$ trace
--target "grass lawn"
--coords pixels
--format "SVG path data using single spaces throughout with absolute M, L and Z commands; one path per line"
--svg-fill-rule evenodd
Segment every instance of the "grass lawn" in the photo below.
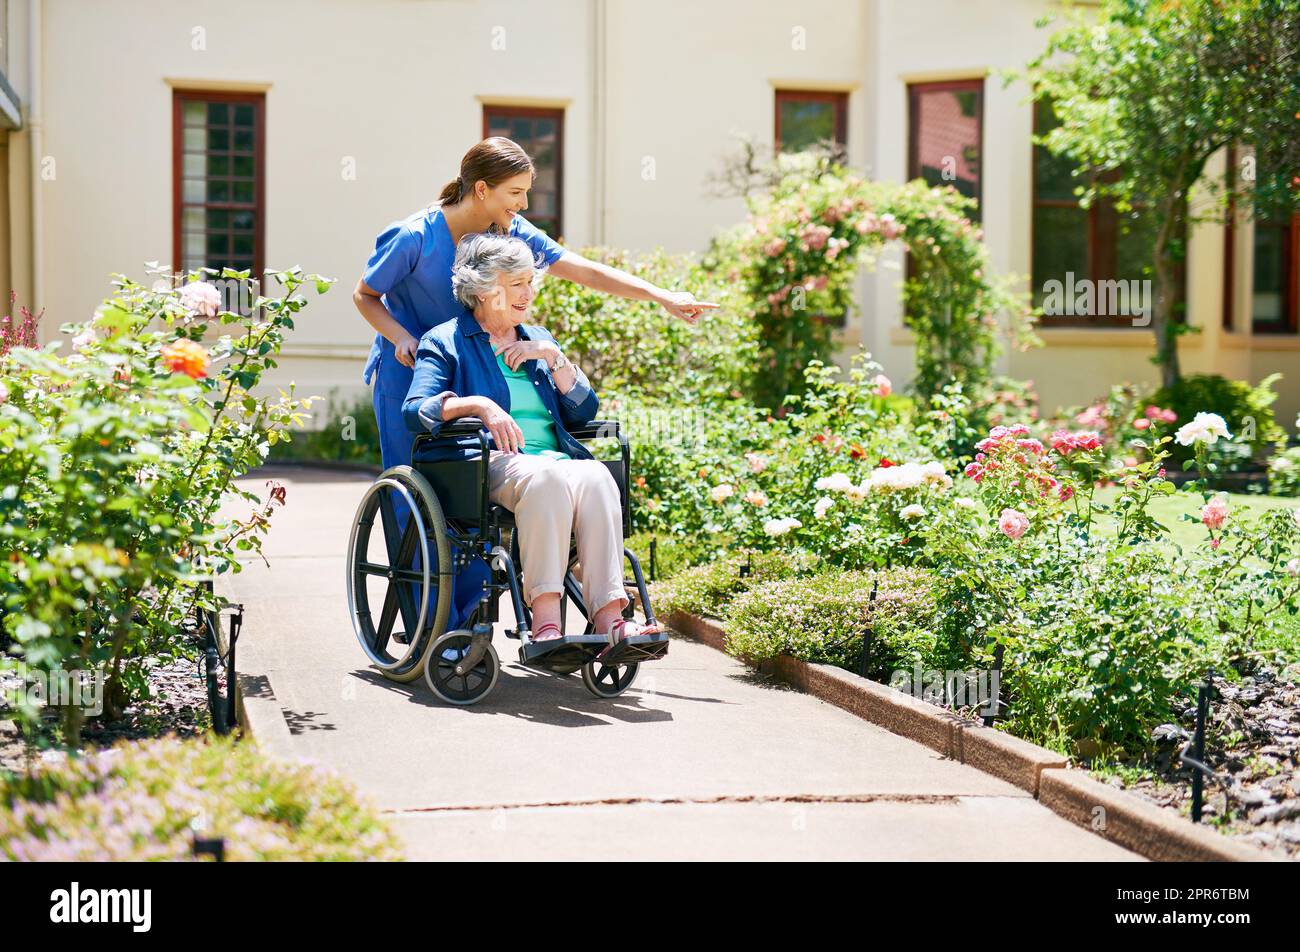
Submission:
M 1207 529 L 1199 522 L 1200 509 L 1204 504 L 1201 494 L 1180 491 L 1174 495 L 1155 499 L 1148 509 L 1152 516 L 1169 530 L 1173 540 L 1185 550 L 1205 542 L 1208 537 Z M 1276 508 L 1287 508 L 1300 506 L 1300 499 L 1253 494 L 1228 493 L 1231 509 L 1229 518 L 1238 511 L 1238 507 L 1244 507 L 1253 514 Z M 1095 498 L 1098 503 L 1112 505 L 1119 491 L 1112 487 L 1097 491 Z M 1194 516 L 1196 521 L 1190 522 L 1181 518 L 1184 513 Z

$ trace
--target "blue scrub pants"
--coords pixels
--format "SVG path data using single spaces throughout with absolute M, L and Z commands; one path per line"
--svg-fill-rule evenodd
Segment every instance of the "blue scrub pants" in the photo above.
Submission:
M 376 379 L 372 401 L 380 435 L 382 465 L 385 470 L 393 466 L 411 464 L 411 452 L 415 434 L 407 429 L 401 411 L 405 396 L 383 395 Z M 481 597 L 483 588 L 490 577 L 490 571 L 483 559 L 475 559 L 454 577 L 452 587 L 452 604 L 448 619 L 448 630 L 462 628 Z M 397 513 L 400 527 L 404 529 L 408 515 L 404 502 L 398 501 Z M 413 568 L 421 567 L 420 557 L 418 553 Z M 451 550 L 454 558 L 458 550 L 453 543 Z

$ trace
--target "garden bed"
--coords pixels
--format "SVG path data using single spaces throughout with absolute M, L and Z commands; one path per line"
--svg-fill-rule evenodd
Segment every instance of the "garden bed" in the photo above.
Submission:
M 1300 859 L 1300 684 L 1265 670 L 1236 683 L 1213 678 L 1215 699 L 1211 700 L 1206 761 L 1221 779 L 1204 783 L 1203 822 L 1248 843 Z M 1095 768 L 1097 778 L 1183 816 L 1191 814 L 1191 773 L 1176 758 L 1194 726 L 1195 709 L 1184 710 L 1180 724 L 1168 726 L 1162 733 L 1169 741 L 1148 769 Z

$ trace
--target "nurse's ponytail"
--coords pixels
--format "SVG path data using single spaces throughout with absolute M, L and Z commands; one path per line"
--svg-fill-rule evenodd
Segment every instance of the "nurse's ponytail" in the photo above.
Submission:
M 495 186 L 505 179 L 526 172 L 536 175 L 536 170 L 525 150 L 512 140 L 502 137 L 490 137 L 473 146 L 462 159 L 459 176 L 443 187 L 438 202 L 443 206 L 458 204 L 477 181 L 483 180 L 490 186 Z

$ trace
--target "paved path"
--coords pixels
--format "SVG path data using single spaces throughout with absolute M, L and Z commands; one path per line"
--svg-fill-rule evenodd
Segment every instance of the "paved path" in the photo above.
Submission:
M 645 667 L 631 691 L 610 702 L 592 697 L 576 675 L 561 679 L 519 667 L 516 643 L 498 633 L 495 644 L 504 668 L 495 692 L 477 706 L 459 709 L 437 701 L 422 680 L 410 685 L 389 684 L 372 669 L 353 636 L 345 602 L 344 553 L 354 510 L 370 476 L 289 469 L 261 473 L 244 484 L 260 492 L 271 474 L 287 485 L 287 507 L 277 512 L 264 550 L 270 567 L 254 560 L 221 590 L 247 607 L 238 667 L 253 683 L 250 712 L 257 741 L 272 753 L 331 765 L 371 796 L 393 821 L 411 859 L 553 858 L 558 859 L 1134 859 L 1138 858 L 1058 817 L 1020 790 L 793 689 L 773 685 L 722 653 L 688 640 L 675 639 L 668 658 Z

